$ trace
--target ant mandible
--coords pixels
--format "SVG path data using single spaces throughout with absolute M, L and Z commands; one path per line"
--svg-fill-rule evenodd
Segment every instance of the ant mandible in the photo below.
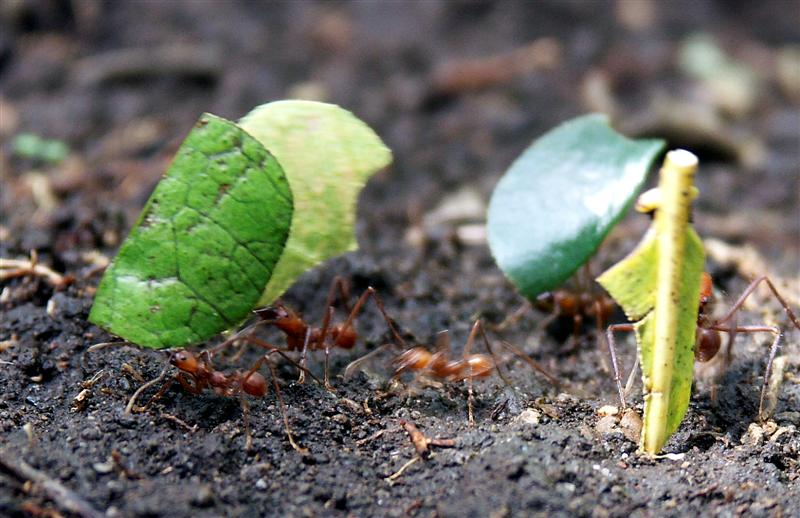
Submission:
M 274 325 L 286 336 L 287 351 L 301 351 L 301 370 L 299 382 L 304 383 L 307 351 L 325 350 L 324 383 L 326 390 L 332 390 L 329 380 L 329 357 L 331 348 L 352 349 L 357 342 L 358 334 L 354 326 L 354 320 L 369 299 L 373 299 L 395 339 L 400 343 L 405 343 L 395 327 L 375 289 L 370 286 L 365 290 L 351 310 L 347 305 L 349 294 L 343 278 L 337 276 L 332 283 L 326 302 L 326 310 L 321 327 L 315 327 L 306 322 L 301 316 L 283 304 L 278 304 L 254 311 L 265 325 Z M 349 314 L 342 323 L 331 324 L 337 291 Z
M 227 397 L 238 397 L 242 408 L 246 440 L 246 449 L 252 449 L 252 437 L 249 425 L 249 406 L 244 394 L 263 399 L 268 392 L 267 381 L 258 371 L 265 362 L 270 371 L 272 383 L 277 397 L 288 440 L 293 448 L 300 453 L 307 453 L 307 450 L 297 445 L 292 434 L 284 401 L 277 380 L 277 375 L 274 367 L 268 359 L 271 354 L 283 354 L 280 350 L 263 341 L 250 337 L 239 338 L 271 351 L 262 356 L 246 371 L 237 370 L 231 373 L 226 373 L 215 369 L 212 362 L 212 354 L 207 350 L 196 355 L 188 350 L 180 350 L 170 353 L 169 362 L 180 371 L 165 382 L 160 389 L 143 408 L 146 409 L 163 396 L 176 380 L 189 394 L 198 395 L 209 388 L 219 395 Z
M 422 346 L 407 347 L 391 361 L 394 369 L 393 379 L 397 379 L 405 372 L 414 372 L 416 376 L 423 375 L 449 382 L 466 381 L 468 392 L 468 421 L 470 426 L 474 426 L 474 400 L 473 379 L 489 377 L 494 369 L 504 381 L 510 385 L 500 369 L 480 319 L 473 324 L 460 359 L 452 359 L 450 355 L 450 343 L 448 330 L 438 333 L 433 353 L 428 347 Z M 503 342 L 504 347 L 508 348 L 532 367 L 541 373 L 557 388 L 560 384 L 556 377 L 551 374 L 520 350 L 507 342 Z M 350 363 L 345 370 L 346 377 L 364 361 L 384 348 L 395 344 L 387 344 Z M 489 354 L 471 353 L 472 347 L 479 334 Z

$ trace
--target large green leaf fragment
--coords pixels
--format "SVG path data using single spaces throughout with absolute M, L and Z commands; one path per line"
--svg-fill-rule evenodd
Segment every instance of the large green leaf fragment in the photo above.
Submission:
M 279 296 L 305 271 L 328 258 L 356 249 L 357 245 L 354 233 L 355 210 L 358 194 L 369 177 L 391 162 L 391 153 L 372 129 L 349 112 L 335 105 L 317 102 L 293 100 L 272 102 L 255 108 L 240 121 L 240 126 L 257 139 L 276 156 L 287 176 L 294 196 L 295 210 L 289 239 L 284 253 L 276 267 L 273 276 L 261 297 L 260 305 L 270 304 Z
M 655 307 L 657 283 L 658 245 L 652 228 L 645 236 L 639 246 L 624 259 L 602 274 L 597 280 L 621 306 L 629 318 L 634 320 L 643 378 L 646 406 L 655 364 L 653 358 L 655 343 Z M 681 279 L 677 297 L 678 307 L 677 336 L 666 426 L 666 436 L 670 435 L 676 431 L 684 416 L 689 404 L 693 374 L 695 334 L 700 295 L 700 281 L 704 264 L 704 252 L 701 240 L 692 227 L 687 227 Z M 646 409 L 645 420 L 650 418 Z
M 289 232 L 293 208 L 291 191 L 280 165 L 262 144 L 231 122 L 205 113 L 179 149 L 167 173 L 154 190 L 134 227 L 100 282 L 89 320 L 132 343 L 157 348 L 180 346 L 200 342 L 241 322 L 255 305 L 268 282 L 281 255 Z
M 593 114 L 576 118 L 553 129 L 534 142 L 512 165 L 499 182 L 492 196 L 488 213 L 489 244 L 498 265 L 523 295 L 531 299 L 543 292 L 559 286 L 593 255 L 607 234 L 627 211 L 641 187 L 652 162 L 665 146 L 662 140 L 630 140 L 615 132 L 603 115 Z

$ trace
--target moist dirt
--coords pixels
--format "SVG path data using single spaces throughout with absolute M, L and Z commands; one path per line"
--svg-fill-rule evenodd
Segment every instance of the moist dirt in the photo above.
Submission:
M 713 404 L 708 387 L 697 386 L 685 420 L 657 460 L 639 456 L 631 434 L 605 406 L 618 404 L 605 352 L 590 320 L 577 344 L 571 344 L 572 323 L 527 307 L 496 267 L 485 242 L 484 207 L 503 169 L 538 135 L 569 117 L 605 106 L 631 135 L 668 135 L 671 144 L 698 150 L 702 164 L 695 224 L 709 247 L 708 261 L 723 307 L 731 304 L 754 274 L 769 273 L 797 309 L 800 230 L 797 196 L 800 122 L 795 94 L 771 67 L 798 33 L 790 13 L 800 11 L 798 2 L 741 3 L 733 10 L 724 2 L 539 2 L 535 3 L 365 2 L 255 4 L 247 2 L 8 3 L 0 12 L 1 257 L 23 259 L 36 249 L 40 263 L 67 277 L 62 286 L 32 275 L 1 281 L 0 304 L 0 515 L 7 516 L 202 516 L 792 516 L 800 509 L 800 331 L 788 330 L 781 353 L 786 364 L 774 414 L 766 424 L 756 420 L 769 336 L 740 337 Z M 135 391 L 167 367 L 167 353 L 118 344 L 87 351 L 114 338 L 86 321 L 105 259 L 112 257 L 191 124 L 205 110 L 234 120 L 261 102 L 297 96 L 321 98 L 348 108 L 375 128 L 395 154 L 394 164 L 369 181 L 358 208 L 359 250 L 327 262 L 304 275 L 282 299 L 313 323 L 321 322 L 329 286 L 339 275 L 356 295 L 373 285 L 406 340 L 433 347 L 439 332 L 448 328 L 457 357 L 475 319 L 482 318 L 491 340 L 514 343 L 561 379 L 558 389 L 510 353 L 499 358 L 506 380 L 497 375 L 475 382 L 475 426 L 467 424 L 467 386 L 408 377 L 392 383 L 391 351 L 377 353 L 346 379 L 342 375 L 347 364 L 392 339 L 381 316 L 371 304 L 357 319 L 360 341 L 353 350 L 332 352 L 332 392 L 313 381 L 297 384 L 298 370 L 286 360 L 274 360 L 293 435 L 308 454 L 299 454 L 288 443 L 276 394 L 249 400 L 253 447 L 247 451 L 240 400 L 207 393 L 195 397 L 174 384 L 146 412 L 124 411 Z M 681 74 L 675 55 L 688 34 L 708 33 L 761 79 L 754 105 L 742 111 L 724 109 L 711 130 L 676 123 L 655 105 L 667 97 L 682 99 L 699 87 Z M 11 139 L 22 131 L 66 141 L 72 151 L 66 160 L 50 166 L 14 154 Z M 599 273 L 634 246 L 648 222 L 632 214 L 609 238 L 591 265 Z M 761 294 L 740 313 L 740 322 L 786 321 L 776 300 Z M 428 438 L 453 440 L 420 459 L 402 423 L 413 423 Z M 217 366 L 227 370 L 248 368 L 258 351 L 231 350 Z M 627 370 L 633 361 L 633 344 L 623 342 L 622 360 Z M 310 370 L 321 377 L 324 357 L 314 354 Z M 260 336 L 280 344 L 280 333 L 265 329 Z M 517 311 L 519 317 L 501 330 L 492 329 Z M 157 391 L 158 384 L 139 395 L 141 405 Z M 528 47 L 535 65 L 518 65 Z M 638 382 L 630 402 L 641 412 Z M 701 107 L 719 109 L 701 94 Z M 178 52 L 179 61 L 157 57 Z

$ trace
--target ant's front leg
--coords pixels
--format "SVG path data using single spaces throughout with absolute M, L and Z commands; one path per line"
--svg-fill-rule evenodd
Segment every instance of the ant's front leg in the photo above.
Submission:
M 767 276 L 761 276 L 751 282 L 738 299 L 725 315 L 714 323 L 715 327 L 726 322 L 735 315 L 735 313 L 739 310 L 746 300 L 754 291 L 761 282 L 766 282 L 769 288 L 781 305 L 784 311 L 790 320 L 799 331 L 800 329 L 800 322 L 784 299 Z
M 202 388 L 198 389 L 198 384 L 195 378 L 193 384 L 188 382 L 183 372 L 179 372 L 174 376 L 167 379 L 156 394 L 155 393 L 144 406 L 137 409 L 136 411 L 146 411 L 156 402 L 161 399 L 174 382 L 178 381 L 184 389 L 191 394 L 196 395 L 202 392 Z M 133 409 L 133 402 L 140 391 L 149 385 L 149 383 L 140 387 L 131 399 L 128 404 L 128 408 Z

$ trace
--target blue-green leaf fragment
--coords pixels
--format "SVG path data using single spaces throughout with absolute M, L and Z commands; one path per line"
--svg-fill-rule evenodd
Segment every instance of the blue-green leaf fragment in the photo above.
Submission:
M 615 132 L 608 124 L 607 116 L 593 114 L 576 118 L 553 129 L 535 141 L 512 165 L 499 182 L 492 196 L 488 213 L 489 244 L 497 264 L 522 294 L 532 300 L 542 292 L 558 287 L 593 255 L 607 234 L 626 212 L 640 189 L 653 162 L 664 147 L 663 140 L 631 140 Z

